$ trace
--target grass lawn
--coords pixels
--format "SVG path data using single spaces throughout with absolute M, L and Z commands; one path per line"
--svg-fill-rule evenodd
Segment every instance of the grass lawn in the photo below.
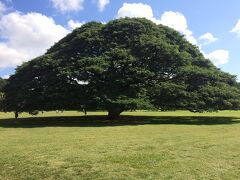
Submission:
M 13 120 L 13 114 L 0 113 L 0 179 L 6 180 L 11 179 L 124 179 L 233 179 L 240 179 L 240 111 L 226 111 L 215 113 L 194 114 L 189 112 L 180 111 L 172 112 L 146 112 L 141 111 L 137 112 L 125 112 L 120 120 L 110 121 L 104 120 L 106 112 L 93 112 L 84 117 L 82 112 L 70 112 L 58 113 L 52 112 L 41 114 L 34 118 L 26 114 L 21 114 L 18 120 Z

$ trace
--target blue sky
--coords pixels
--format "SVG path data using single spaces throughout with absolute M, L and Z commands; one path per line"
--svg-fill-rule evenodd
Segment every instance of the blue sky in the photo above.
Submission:
M 0 0 L 0 77 L 6 77 L 14 72 L 15 67 L 23 62 L 31 59 L 42 54 L 57 41 L 72 31 L 72 29 L 92 20 L 99 21 L 104 23 L 116 18 L 128 16 L 131 17 L 145 17 L 158 24 L 163 24 L 172 27 L 185 35 L 186 39 L 198 46 L 202 53 L 221 69 L 236 75 L 240 78 L 240 13 L 239 9 L 240 5 L 240 1 L 234 0 L 223 1 L 215 0 L 188 1 L 178 0 L 157 0 L 159 1 L 135 0 L 78 0 Z

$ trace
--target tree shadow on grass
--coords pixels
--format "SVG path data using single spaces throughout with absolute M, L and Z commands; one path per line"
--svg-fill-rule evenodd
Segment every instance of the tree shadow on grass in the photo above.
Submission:
M 65 117 L 38 117 L 30 118 L 8 119 L 4 119 L 0 120 L 0 127 L 7 128 L 27 128 L 50 127 L 104 127 L 111 126 L 148 125 L 159 125 L 163 124 L 168 125 L 227 125 L 236 124 L 240 123 L 239 118 L 233 117 L 201 117 L 181 116 L 177 117 L 157 116 L 122 116 L 116 120 L 107 120 L 105 116 L 67 116 Z

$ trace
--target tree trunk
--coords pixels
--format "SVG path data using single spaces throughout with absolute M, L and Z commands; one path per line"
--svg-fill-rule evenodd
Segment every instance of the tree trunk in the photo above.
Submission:
M 17 119 L 19 115 L 17 111 L 15 113 L 14 111 L 15 117 L 15 119 Z
M 121 110 L 117 110 L 113 109 L 115 110 L 111 109 L 113 110 L 108 110 L 108 118 L 107 116 L 108 120 L 111 120 L 118 119 L 122 111 Z

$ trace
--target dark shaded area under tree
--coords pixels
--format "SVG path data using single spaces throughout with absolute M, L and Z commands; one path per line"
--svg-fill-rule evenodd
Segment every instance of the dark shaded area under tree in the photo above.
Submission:
M 177 117 L 169 116 L 162 117 L 156 116 L 124 116 L 124 115 L 119 118 L 114 120 L 108 120 L 106 116 L 76 116 L 70 117 L 72 116 L 62 117 L 38 117 L 30 118 L 8 119 L 4 119 L 0 120 L 0 127 L 9 128 L 28 128 L 51 127 L 94 127 L 121 126 L 125 126 L 134 125 L 132 126 L 141 125 L 159 125 L 163 124 L 184 125 L 215 125 L 238 124 L 240 123 L 239 118 L 233 117 L 214 117 L 204 116 L 200 117 L 182 116 Z

